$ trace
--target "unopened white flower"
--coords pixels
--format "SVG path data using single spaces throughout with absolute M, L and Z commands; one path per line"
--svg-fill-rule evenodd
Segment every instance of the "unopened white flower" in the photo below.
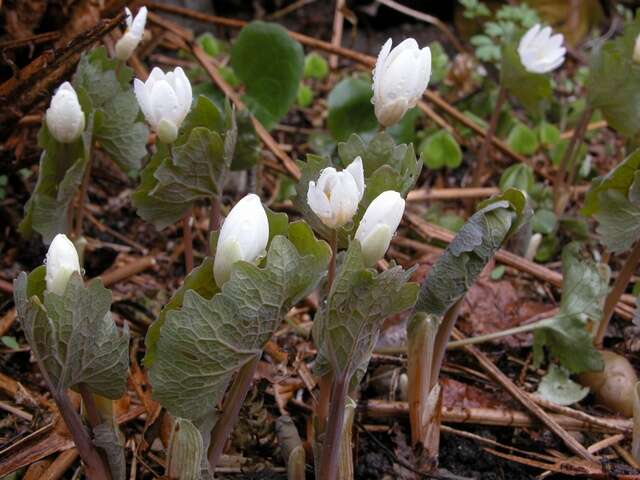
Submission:
M 640 64 L 640 35 L 638 35 L 635 41 L 633 53 L 632 57 L 634 62 Z
M 138 79 L 134 79 L 134 90 L 137 100 L 146 119 L 163 143 L 173 143 L 177 137 L 179 128 L 191 108 L 192 98 L 192 89 L 189 81 L 181 67 L 177 67 L 173 72 L 165 73 L 155 66 L 145 83 Z
M 385 191 L 376 197 L 368 207 L 360 223 L 356 232 L 355 237 L 361 244 L 363 257 L 366 265 L 372 265 L 385 255 L 394 234 L 397 229 L 403 215 L 405 206 L 405 201 L 397 191 Z
M 387 127 L 398 122 L 409 109 L 414 107 L 427 87 L 431 73 L 431 54 L 429 46 L 420 49 L 415 39 L 408 38 L 391 50 L 392 40 L 388 39 L 380 51 L 373 74 L 373 86 L 374 94 L 372 100 L 374 104 L 376 117 L 381 125 Z
M 122 61 L 126 61 L 131 55 L 143 38 L 147 15 L 147 8 L 143 6 L 138 11 L 138 12 L 134 19 L 130 10 L 125 6 L 127 29 L 122 37 L 116 42 L 115 49 L 116 58 Z
M 47 291 L 60 295 L 64 294 L 67 284 L 73 272 L 81 273 L 78 254 L 74 245 L 64 234 L 58 234 L 54 238 L 49 247 L 46 257 L 46 270 L 45 279 Z
M 77 94 L 69 82 L 64 82 L 57 90 L 52 99 L 49 107 L 46 112 L 45 117 L 48 130 L 58 142 L 65 143 L 70 143 L 78 139 L 84 130 L 85 126 L 85 117 L 78 100 Z
M 365 189 L 363 165 L 361 157 L 357 157 L 347 168 L 339 172 L 333 167 L 326 168 L 321 171 L 317 182 L 309 182 L 307 197 L 308 204 L 312 210 L 321 220 L 324 224 L 331 228 L 338 228 L 351 221 L 357 210 Z
M 214 263 L 214 277 L 218 286 L 222 286 L 230 277 L 232 265 L 238 261 L 254 262 L 264 255 L 269 236 L 269 225 L 267 216 L 259 197 L 254 194 L 248 194 L 239 201 L 230 211 L 222 226 L 218 239 Z
M 528 72 L 541 74 L 549 72 L 560 66 L 564 61 L 566 50 L 563 46 L 564 39 L 562 34 L 558 34 L 552 35 L 552 29 L 549 27 L 542 28 L 540 24 L 536 24 L 529 30 L 525 34 L 520 40 L 518 48 L 518 54 L 523 65 Z

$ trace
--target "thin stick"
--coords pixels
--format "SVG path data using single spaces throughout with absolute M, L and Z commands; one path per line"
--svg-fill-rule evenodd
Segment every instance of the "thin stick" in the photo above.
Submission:
M 338 464 L 338 457 L 340 449 L 340 445 L 341 431 L 343 427 L 346 402 L 348 385 L 348 379 L 344 374 L 339 377 L 334 378 L 331 396 L 331 403 L 326 432 L 322 448 L 321 460 L 319 466 L 319 480 L 333 480 L 337 478 Z
M 491 141 L 495 134 L 502 107 L 507 97 L 507 92 L 505 87 L 501 84 L 500 84 L 495 106 L 491 116 L 489 125 L 485 133 L 484 139 L 477 157 L 477 162 L 474 169 L 471 185 L 473 187 L 480 187 L 482 182 L 482 177 L 484 174 Z
M 190 273 L 193 269 L 194 264 L 193 249 L 193 243 L 191 225 L 193 217 L 193 207 L 190 207 L 182 221 L 183 227 L 183 240 L 184 248 L 185 264 L 186 274 Z
M 128 278 L 156 265 L 157 263 L 156 259 L 151 256 L 145 256 L 128 263 L 122 267 L 105 273 L 100 276 L 105 287 L 112 285 Z
M 208 452 L 208 458 L 211 472 L 215 472 L 216 467 L 222 453 L 227 440 L 235 424 L 241 408 L 252 383 L 254 375 L 260 358 L 256 356 L 246 363 L 239 371 L 230 389 L 224 404 L 223 410 L 211 434 L 211 443 Z
M 603 342 L 607 327 L 611 319 L 616 306 L 617 305 L 640 261 L 640 240 L 634 246 L 622 269 L 616 279 L 610 292 L 607 296 L 604 304 L 602 320 L 598 324 L 596 332 L 594 336 L 594 346 L 601 348 Z
M 336 0 L 335 11 L 334 9 L 333 31 L 332 35 L 331 44 L 339 48 L 342 42 L 342 38 L 344 21 L 344 17 L 342 10 L 345 6 L 345 0 Z M 338 56 L 334 54 L 329 57 L 329 64 L 331 69 L 334 70 L 338 67 Z
M 82 235 L 84 215 L 84 206 L 87 196 L 88 185 L 90 180 L 94 148 L 92 143 L 89 158 L 88 158 L 79 192 L 75 224 L 73 232 L 73 238 L 77 239 Z
M 553 187 L 554 199 L 554 203 L 556 214 L 561 214 L 564 210 L 563 199 L 565 180 L 568 166 L 570 161 L 574 155 L 574 151 L 578 146 L 583 137 L 589 120 L 593 111 L 592 107 L 587 107 L 582 113 L 565 152 L 562 158 L 558 171 L 557 171 Z
M 482 343 L 500 338 L 517 334 L 529 332 L 544 327 L 549 323 L 547 319 L 536 322 L 522 325 L 521 325 L 500 331 L 487 334 L 470 337 L 461 340 L 448 342 L 447 349 L 454 349 L 470 345 Z

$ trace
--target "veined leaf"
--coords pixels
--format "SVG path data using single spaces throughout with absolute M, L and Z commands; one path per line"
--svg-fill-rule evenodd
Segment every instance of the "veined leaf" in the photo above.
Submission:
M 361 134 L 369 132 L 374 132 L 378 125 L 374 112 L 374 108 L 371 102 L 372 92 L 370 81 L 360 78 L 345 78 L 335 85 L 327 98 L 328 111 L 327 127 L 336 141 L 344 141 L 354 134 Z
M 290 37 L 284 28 L 276 24 L 259 21 L 254 21 L 243 28 L 233 44 L 231 55 L 231 66 L 238 77 L 246 87 L 246 103 L 252 112 L 269 131 L 277 122 L 281 120 L 295 101 L 298 87 L 304 70 L 304 57 L 301 45 Z
M 56 234 L 69 231 L 70 227 L 67 213 L 70 204 L 82 180 L 83 173 L 88 159 L 90 136 L 84 135 L 74 142 L 67 144 L 57 142 L 49 132 L 44 121 L 38 135 L 38 144 L 43 150 L 40 160 L 38 178 L 33 192 L 25 207 L 25 216 L 19 227 L 20 232 L 25 236 L 29 236 L 35 231 L 42 235 L 44 243 L 48 244 L 52 241 Z
M 142 218 L 152 223 L 159 229 L 165 228 L 183 216 L 196 199 L 216 196 L 220 193 L 225 177 L 234 155 L 237 137 L 237 129 L 232 112 L 227 108 L 226 119 L 208 98 L 200 96 L 196 104 L 187 117 L 179 133 L 178 139 L 170 150 L 166 145 L 158 144 L 156 152 L 142 172 L 140 185 L 132 196 L 133 203 Z
M 480 205 L 480 209 L 465 223 L 432 268 L 422 285 L 415 310 L 435 315 L 442 316 L 457 301 L 462 298 L 485 266 L 501 246 L 511 232 L 516 230 L 528 214 L 526 193 L 511 188 L 500 196 L 495 197 Z
M 396 266 L 378 274 L 375 270 L 365 267 L 359 242 L 354 241 L 350 246 L 327 299 L 326 303 L 316 315 L 313 327 L 314 340 L 319 349 L 319 357 L 317 361 L 321 372 L 328 364 L 336 375 L 344 375 L 349 379 L 359 370 L 365 370 L 373 350 L 383 321 L 389 316 L 410 308 L 414 305 L 419 289 L 418 284 L 408 282 L 412 271 Z
M 230 280 L 226 282 L 220 292 L 207 299 L 190 289 L 185 291 L 179 308 L 167 310 L 157 343 L 154 361 L 149 371 L 155 398 L 174 415 L 197 421 L 213 410 L 221 399 L 234 373 L 247 362 L 261 353 L 264 346 L 290 307 L 316 287 L 326 268 L 330 252 L 326 243 L 315 239 L 309 227 L 301 221 L 289 225 L 288 238 L 278 234 L 271 243 L 264 264 L 261 268 L 246 262 L 234 263 Z
M 43 265 L 28 275 L 23 271 L 15 282 L 15 301 L 19 319 L 32 350 L 44 367 L 54 387 L 59 391 L 75 387 L 80 383 L 85 383 L 92 392 L 111 399 L 120 398 L 124 392 L 128 367 L 128 347 L 129 335 L 127 330 L 119 331 L 110 315 L 111 292 L 103 286 L 100 280 L 93 280 L 85 286 L 79 274 L 73 273 L 62 297 L 44 290 L 43 280 L 46 270 Z
M 73 85 L 78 95 L 88 126 L 93 125 L 92 133 L 94 138 L 119 166 L 126 172 L 140 168 L 142 159 L 146 154 L 146 144 L 148 136 L 148 130 L 143 121 L 137 102 L 130 86 L 133 72 L 129 67 L 121 66 L 116 75 L 116 60 L 110 59 L 104 47 L 99 47 L 82 56 L 73 79 Z
M 569 372 L 565 369 L 552 364 L 547 373 L 542 379 L 537 390 L 537 394 L 544 399 L 558 404 L 567 406 L 580 401 L 588 395 L 589 391 L 589 387 L 583 387 L 570 379 Z
M 640 110 L 637 106 L 640 102 L 640 91 L 632 86 L 640 83 L 640 66 L 633 61 L 633 56 L 635 41 L 640 31 L 640 17 L 637 16 L 635 20 L 626 24 L 622 35 L 606 42 L 594 50 L 590 61 L 589 76 L 587 80 L 587 96 L 590 106 L 600 109 L 608 124 L 625 136 L 631 136 L 640 130 Z
M 574 243 L 567 246 L 562 252 L 563 274 L 563 293 L 558 315 L 544 321 L 545 327 L 536 330 L 534 334 L 534 363 L 539 366 L 544 358 L 543 347 L 549 349 L 551 355 L 557 358 L 562 366 L 574 373 L 586 371 L 597 371 L 602 369 L 602 360 L 599 352 L 595 349 L 591 335 L 586 328 L 587 319 L 595 322 L 600 321 L 602 314 L 602 303 L 608 291 L 609 274 L 607 270 L 591 261 L 580 259 L 578 255 L 579 245 Z

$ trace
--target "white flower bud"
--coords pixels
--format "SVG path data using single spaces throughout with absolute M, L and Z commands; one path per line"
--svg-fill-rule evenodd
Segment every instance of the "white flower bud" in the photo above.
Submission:
M 177 137 L 177 131 L 191 108 L 192 98 L 192 89 L 189 81 L 181 67 L 177 67 L 173 72 L 164 73 L 157 66 L 152 71 L 145 83 L 135 78 L 134 83 L 134 90 L 137 100 L 146 119 L 158 135 L 161 141 L 165 143 L 172 143 Z
M 553 35 L 550 27 L 541 28 L 541 24 L 537 24 L 528 30 L 520 40 L 518 48 L 518 52 L 522 64 L 527 71 L 540 74 L 547 73 L 559 67 L 564 61 L 566 50 L 562 45 L 564 40 L 562 33 Z
M 78 254 L 74 245 L 64 234 L 58 234 L 54 238 L 49 247 L 46 257 L 46 272 L 45 279 L 47 291 L 60 295 L 64 294 L 67 284 L 73 272 L 81 273 Z
M 356 231 L 355 238 L 361 243 L 363 256 L 365 263 L 369 266 L 373 265 L 384 256 L 390 244 L 392 237 L 397 229 L 403 215 L 405 206 L 405 201 L 397 191 L 385 191 L 376 197 L 368 207 Z
M 232 265 L 238 261 L 254 262 L 264 255 L 269 236 L 269 225 L 267 216 L 259 197 L 254 194 L 248 194 L 239 201 L 230 211 L 222 226 L 218 239 L 214 263 L 214 276 L 217 285 L 221 287 L 230 277 Z
M 45 118 L 48 130 L 57 141 L 63 143 L 71 143 L 78 139 L 84 130 L 85 124 L 85 117 L 78 100 L 77 94 L 69 82 L 64 82 L 57 90 L 51 101 L 50 107 L 46 111 Z
M 635 41 L 632 59 L 636 63 L 640 64 L 640 36 L 639 34 Z
M 361 157 L 357 157 L 347 168 L 339 172 L 334 167 L 329 167 L 322 170 L 317 182 L 309 182 L 307 197 L 308 205 L 324 224 L 331 228 L 338 228 L 351 221 L 357 210 L 365 188 L 363 167 Z
M 374 94 L 372 100 L 374 104 L 376 117 L 382 126 L 387 127 L 398 122 L 409 109 L 415 107 L 418 101 L 427 87 L 431 73 L 431 53 L 428 46 L 420 49 L 415 39 L 408 38 L 391 50 L 392 40 L 388 39 L 380 51 L 373 74 L 373 86 Z
M 126 61 L 131 55 L 143 38 L 147 15 L 147 8 L 143 6 L 139 9 L 135 18 L 133 18 L 130 10 L 125 6 L 127 29 L 122 37 L 116 42 L 115 49 L 116 58 L 122 61 Z

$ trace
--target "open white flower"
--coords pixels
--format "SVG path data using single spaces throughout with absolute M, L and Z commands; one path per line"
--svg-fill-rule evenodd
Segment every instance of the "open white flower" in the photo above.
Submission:
M 390 244 L 392 237 L 397 229 L 403 215 L 405 206 L 405 201 L 397 191 L 385 191 L 376 197 L 368 207 L 360 223 L 356 232 L 355 237 L 361 244 L 364 261 L 368 265 L 374 265 L 378 260 L 384 256 Z
M 50 107 L 46 111 L 45 118 L 48 130 L 56 140 L 62 143 L 71 143 L 78 139 L 84 130 L 85 126 L 85 117 L 78 100 L 77 94 L 69 82 L 64 82 L 57 90 L 51 101 Z
M 549 27 L 542 28 L 540 24 L 536 24 L 529 30 L 525 34 L 520 40 L 518 48 L 518 52 L 521 61 L 526 70 L 532 73 L 537 73 L 541 74 L 549 72 L 560 66 L 564 61 L 566 50 L 563 46 L 564 39 L 562 34 L 558 34 L 552 35 L 552 29 Z
M 232 264 L 238 261 L 254 262 L 264 255 L 269 236 L 269 225 L 267 216 L 259 197 L 254 194 L 248 194 L 239 201 L 230 211 L 222 226 L 218 239 L 214 263 L 214 276 L 217 285 L 221 287 L 230 277 Z
M 145 83 L 138 79 L 134 79 L 134 90 L 137 100 L 146 119 L 163 143 L 173 143 L 177 137 L 179 128 L 191 108 L 192 98 L 192 89 L 189 81 L 181 67 L 177 67 L 173 72 L 165 73 L 155 66 Z
M 376 117 L 382 126 L 387 127 L 398 122 L 409 109 L 414 107 L 427 87 L 431 73 L 431 53 L 428 46 L 420 49 L 415 39 L 408 38 L 391 50 L 392 40 L 388 39 L 380 51 L 373 74 L 373 86 L 374 94 L 372 100 L 374 104 Z
M 64 234 L 58 234 L 54 238 L 48 250 L 46 257 L 46 273 L 45 275 L 46 289 L 58 295 L 63 295 L 70 277 L 73 272 L 81 273 L 78 254 L 74 245 Z
M 633 53 L 632 57 L 634 62 L 640 64 L 640 35 L 638 35 L 635 41 Z
M 138 12 L 134 19 L 130 10 L 125 6 L 127 29 L 122 37 L 116 42 L 115 49 L 116 58 L 122 61 L 126 61 L 131 55 L 143 38 L 147 15 L 147 8 L 143 6 L 138 11 Z
M 317 182 L 309 182 L 307 197 L 308 204 L 312 210 L 321 220 L 324 224 L 331 228 L 338 228 L 351 221 L 356 212 L 365 189 L 363 165 L 361 157 L 357 157 L 347 168 L 339 172 L 333 167 L 326 168 L 321 171 Z

